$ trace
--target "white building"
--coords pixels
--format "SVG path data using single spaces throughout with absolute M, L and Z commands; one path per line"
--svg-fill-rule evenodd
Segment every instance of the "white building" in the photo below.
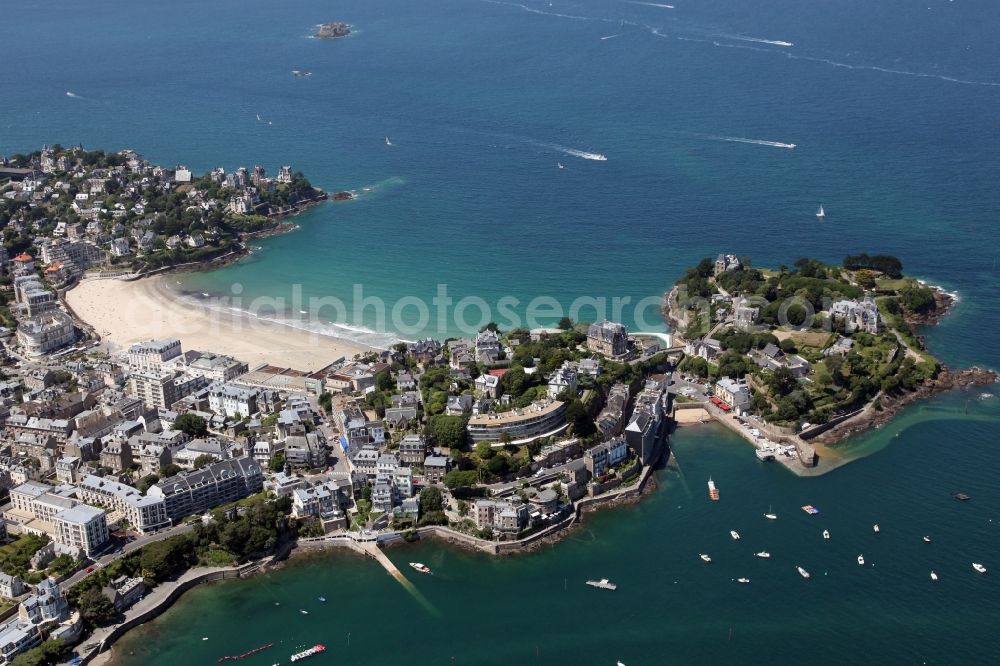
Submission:
M 209 387 L 209 406 L 212 411 L 218 414 L 229 415 L 235 415 L 245 418 L 259 411 L 257 406 L 258 390 L 229 384 L 216 383 Z
M 170 523 L 164 499 L 142 495 L 136 488 L 111 480 L 91 475 L 87 475 L 79 484 L 79 495 L 84 502 L 101 504 L 119 512 L 132 528 L 142 533 L 147 533 L 168 526 Z
M 128 363 L 133 370 L 157 370 L 165 363 L 181 355 L 182 351 L 180 339 L 171 338 L 170 339 L 152 340 L 135 344 L 130 347 L 127 353 Z
M 715 396 L 738 411 L 744 411 L 749 407 L 751 399 L 749 387 L 744 383 L 738 382 L 728 377 L 725 377 L 716 382 L 715 389 Z
M 565 361 L 563 366 L 553 373 L 549 380 L 548 387 L 548 397 L 553 398 L 558 397 L 561 393 L 567 389 L 574 393 L 577 391 L 577 370 L 575 364 L 569 361 Z
M 64 546 L 76 549 L 87 556 L 91 556 L 102 549 L 109 539 L 109 532 L 107 524 L 105 511 L 85 504 L 81 504 L 57 513 L 53 519 L 56 529 L 56 542 Z
M 17 330 L 17 340 L 28 357 L 38 357 L 54 351 L 75 341 L 76 335 L 71 318 L 61 310 L 55 309 L 27 318 L 20 323 Z

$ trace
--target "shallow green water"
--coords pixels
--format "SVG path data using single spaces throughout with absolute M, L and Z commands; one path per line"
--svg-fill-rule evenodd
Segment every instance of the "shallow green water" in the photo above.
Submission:
M 971 570 L 972 560 L 994 565 L 1000 533 L 999 494 L 988 462 L 995 456 L 996 405 L 973 398 L 964 419 L 965 396 L 958 394 L 909 409 L 893 427 L 879 430 L 851 445 L 873 455 L 820 478 L 799 479 L 775 464 L 759 464 L 746 444 L 716 425 L 680 430 L 674 442 L 679 469 L 659 473 L 659 489 L 641 504 L 592 514 L 561 543 L 528 555 L 499 559 L 459 551 L 436 542 L 402 546 L 388 551 L 428 601 L 426 607 L 372 561 L 333 552 L 251 580 L 217 584 L 191 592 L 164 616 L 127 637 L 115 649 L 125 666 L 203 663 L 274 640 L 276 647 L 245 661 L 249 664 L 285 663 L 297 646 L 322 642 L 331 650 L 313 663 L 362 664 L 514 664 L 686 664 L 698 661 L 748 663 L 985 663 L 1000 647 L 994 628 L 1000 591 L 996 576 L 980 576 Z M 583 581 L 606 576 L 620 585 L 614 593 L 590 589 Z M 721 488 L 721 502 L 708 502 L 705 485 L 710 474 Z M 435 572 L 423 577 L 404 565 L 409 561 L 425 561 Z M 973 496 L 969 503 L 956 502 L 949 494 L 961 490 Z M 822 511 L 812 518 L 799 509 L 807 502 Z M 813 574 L 807 582 L 796 573 L 798 564 Z M 772 552 L 770 561 L 753 557 L 761 548 Z M 769 507 L 780 517 L 776 522 L 762 518 Z M 713 556 L 710 566 L 699 561 L 701 551 Z M 742 575 L 752 579 L 746 587 L 733 582 Z M 741 532 L 741 541 L 730 540 L 730 528 Z M 868 566 L 858 567 L 856 557 L 863 552 Z M 935 585 L 928 577 L 932 569 L 941 576 Z M 828 543 L 821 538 L 823 528 L 833 533 Z

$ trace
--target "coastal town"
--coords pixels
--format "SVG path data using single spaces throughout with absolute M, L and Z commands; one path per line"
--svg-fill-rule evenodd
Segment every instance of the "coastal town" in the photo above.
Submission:
M 853 434 L 885 422 L 900 407 L 920 397 L 953 388 L 995 384 L 997 373 L 977 368 L 961 371 L 949 370 L 930 354 L 914 327 L 935 322 L 952 306 L 953 297 L 902 274 L 902 264 L 896 257 L 864 254 L 845 257 L 842 266 L 831 266 L 812 259 L 800 259 L 791 267 L 756 269 L 748 258 L 722 253 L 714 261 L 707 257 L 683 276 L 667 296 L 664 313 L 686 355 L 678 368 L 683 375 L 712 387 L 699 398 L 691 391 L 681 391 L 679 409 L 697 408 L 698 418 L 714 418 L 753 444 L 760 460 L 779 460 L 794 468 L 816 466 L 819 447 L 836 443 Z
M 194 567 L 231 568 L 283 556 L 296 546 L 347 544 L 368 549 L 432 536 L 496 555 L 527 550 L 574 524 L 592 506 L 633 500 L 668 457 L 673 423 L 717 419 L 753 443 L 761 460 L 778 459 L 797 473 L 808 473 L 819 461 L 815 439 L 932 381 L 943 372 L 904 319 L 939 307 L 932 291 L 902 276 L 899 263 L 864 255 L 835 268 L 808 259 L 777 271 L 754 270 L 748 260 L 724 254 L 691 270 L 668 297 L 666 317 L 678 336 L 642 336 L 611 320 L 585 324 L 565 318 L 554 328 L 501 330 L 490 323 L 468 339 L 422 340 L 337 358 L 317 369 L 242 361 L 221 336 L 213 349 L 190 349 L 179 336 L 140 340 L 119 349 L 105 348 L 93 321 L 82 321 L 65 303 L 65 293 L 81 281 L 137 278 L 174 267 L 206 264 L 244 251 L 246 235 L 281 230 L 281 219 L 327 197 L 286 165 L 271 179 L 263 168 L 215 169 L 198 179 L 187 168 L 161 169 L 131 151 L 108 153 L 56 146 L 5 160 L 0 167 L 0 224 L 3 228 L 3 379 L 0 385 L 0 487 L 5 495 L 0 553 L 0 664 L 28 651 L 62 658 L 76 644 L 79 657 L 89 659 L 109 645 L 86 637 L 124 622 L 131 607 Z M 804 327 L 807 307 L 779 308 L 790 297 L 802 298 L 820 316 Z

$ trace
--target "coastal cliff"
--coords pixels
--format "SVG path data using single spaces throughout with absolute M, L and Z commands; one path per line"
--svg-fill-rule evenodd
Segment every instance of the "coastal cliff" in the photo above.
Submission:
M 345 37 L 352 33 L 350 28 L 346 23 L 340 22 L 328 22 L 320 25 L 315 37 L 322 39 L 329 39 Z

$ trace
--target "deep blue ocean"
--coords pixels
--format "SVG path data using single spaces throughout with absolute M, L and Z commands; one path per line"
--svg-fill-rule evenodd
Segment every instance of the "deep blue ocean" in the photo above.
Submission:
M 906 271 L 960 295 L 952 316 L 926 333 L 931 350 L 950 365 L 1000 367 L 997 251 L 1000 84 L 1000 4 L 986 0 L 673 0 L 661 3 L 597 0 L 508 3 L 469 0 L 302 2 L 27 2 L 0 21 L 0 155 L 58 142 L 110 149 L 133 148 L 155 162 L 195 169 L 293 165 L 323 189 L 356 191 L 355 202 L 321 205 L 298 218 L 301 230 L 260 242 L 261 251 L 226 269 L 185 278 L 189 290 L 226 296 L 238 282 L 243 297 L 290 296 L 294 283 L 308 296 L 336 296 L 353 311 L 355 284 L 391 307 L 406 296 L 429 300 L 443 284 L 454 300 L 476 296 L 492 307 L 508 296 L 520 318 L 535 297 L 550 297 L 565 308 L 577 297 L 642 299 L 661 295 L 686 267 L 703 257 L 731 251 L 768 266 L 811 255 L 835 263 L 849 252 L 887 252 L 901 257 Z M 968 391 L 908 408 L 898 422 L 844 446 L 871 456 L 819 479 L 795 479 L 776 467 L 762 470 L 748 448 L 717 429 L 682 431 L 675 440 L 682 474 L 664 473 L 656 498 L 636 509 L 604 513 L 587 526 L 597 545 L 571 542 L 537 555 L 492 563 L 431 545 L 420 556 L 456 577 L 430 596 L 441 615 L 430 615 L 369 563 L 338 557 L 335 567 L 292 567 L 275 584 L 312 596 L 316 583 L 352 591 L 335 631 L 364 638 L 369 650 L 340 654 L 347 663 L 391 664 L 412 653 L 411 629 L 432 656 L 416 663 L 455 663 L 646 664 L 731 661 L 738 663 L 994 663 L 1000 647 L 995 630 L 1000 593 L 993 576 L 976 577 L 969 563 L 981 560 L 998 573 L 997 401 Z M 208 588 L 153 627 L 158 641 L 134 663 L 172 663 L 191 652 L 192 612 L 213 612 L 259 588 Z M 723 563 L 726 573 L 707 573 L 693 556 L 709 548 L 723 553 L 730 530 L 786 529 L 765 546 L 783 552 L 774 573 Z M 373 307 L 329 331 L 380 345 L 396 337 L 459 334 L 453 319 L 404 331 L 379 324 Z M 832 530 L 852 540 L 823 555 L 798 505 L 820 504 Z M 625 584 L 612 598 L 563 593 L 563 580 L 606 575 Z M 333 42 L 310 39 L 316 23 L 348 21 L 355 34 Z M 704 482 L 712 473 L 726 497 L 716 508 L 704 504 Z M 331 629 L 291 617 L 303 640 L 319 640 Z M 633 328 L 660 328 L 652 308 L 641 323 L 627 306 L 621 316 Z M 244 621 L 264 634 L 275 618 L 246 610 Z M 874 519 L 890 526 L 883 545 L 867 544 Z M 813 587 L 803 588 L 792 560 L 814 569 Z M 789 521 L 755 525 L 770 503 Z M 869 550 L 877 568 L 858 571 L 853 558 Z M 729 581 L 745 571 L 755 579 L 747 590 Z M 975 496 L 967 506 L 949 499 L 959 489 Z M 935 533 L 933 557 L 918 537 Z M 927 575 L 936 566 L 943 584 L 931 588 Z M 821 203 L 828 215 L 822 224 L 813 215 Z

